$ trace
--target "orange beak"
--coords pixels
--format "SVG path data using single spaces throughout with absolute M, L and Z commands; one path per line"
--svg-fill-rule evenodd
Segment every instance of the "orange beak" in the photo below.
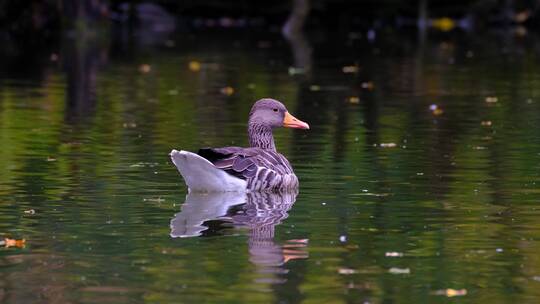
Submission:
M 285 116 L 283 121 L 283 125 L 284 127 L 302 129 L 308 129 L 310 128 L 308 124 L 296 118 L 288 112 L 285 112 Z

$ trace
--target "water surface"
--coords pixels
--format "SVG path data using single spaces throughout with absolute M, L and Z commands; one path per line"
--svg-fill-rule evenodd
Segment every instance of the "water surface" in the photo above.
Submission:
M 37 51 L 35 63 L 19 72 L 23 59 L 15 60 L 1 72 L 0 89 L 0 238 L 26 239 L 25 247 L 0 247 L 0 302 L 7 303 L 522 303 L 536 303 L 540 297 L 540 136 L 540 67 L 533 37 L 515 44 L 494 36 L 483 42 L 465 37 L 436 37 L 423 42 L 397 34 L 369 43 L 354 35 L 315 34 L 303 41 L 287 41 L 277 34 L 256 35 L 203 33 L 196 35 L 180 34 L 174 46 L 130 47 L 93 41 L 81 43 L 67 39 L 59 49 Z M 310 124 L 312 130 L 275 130 L 278 149 L 290 159 L 302 184 L 297 194 L 189 196 L 182 180 L 166 154 L 173 148 L 191 150 L 204 146 L 247 145 L 246 122 L 251 103 L 264 96 L 283 100 L 291 113 Z

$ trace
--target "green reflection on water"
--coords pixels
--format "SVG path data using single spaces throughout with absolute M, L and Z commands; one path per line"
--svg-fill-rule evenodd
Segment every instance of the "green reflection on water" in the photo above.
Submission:
M 65 49 L 60 58 L 87 59 L 72 71 L 67 62 L 36 67 L 43 78 L 32 81 L 6 77 L 0 83 L 0 237 L 26 238 L 26 248 L 0 248 L 0 300 L 8 303 L 31 302 L 174 302 L 265 303 L 272 302 L 341 303 L 445 303 L 455 300 L 434 293 L 448 288 L 468 290 L 466 295 L 454 299 L 470 303 L 531 303 L 540 297 L 538 290 L 540 271 L 538 214 L 540 141 L 538 136 L 540 117 L 538 61 L 531 55 L 514 58 L 512 63 L 489 51 L 475 50 L 475 60 L 462 56 L 468 50 L 448 42 L 427 44 L 424 53 L 405 47 L 386 53 L 383 49 L 396 41 L 378 46 L 344 47 L 338 61 L 333 45 L 347 43 L 336 38 L 315 48 L 311 75 L 292 77 L 287 72 L 291 61 L 287 43 L 279 37 L 270 37 L 271 49 L 254 49 L 257 39 L 235 37 L 238 46 L 230 48 L 225 40 L 202 36 L 181 49 L 157 49 L 135 52 L 128 61 L 101 56 L 106 50 Z M 293 206 L 269 226 L 272 235 L 257 239 L 255 225 L 233 219 L 249 211 L 246 206 L 235 206 L 228 214 L 206 219 L 201 237 L 172 238 L 170 224 L 185 202 L 186 188 L 166 155 L 173 148 L 194 150 L 202 146 L 246 145 L 245 123 L 252 101 L 268 95 L 284 101 L 290 111 L 313 126 L 310 132 L 276 130 L 277 148 L 289 158 L 301 180 L 301 190 Z M 360 72 L 354 75 L 342 74 L 342 65 L 359 62 Z M 188 70 L 190 60 L 202 63 L 201 71 Z M 437 117 L 428 108 L 435 103 L 444 111 Z M 376 85 L 373 90 L 362 89 L 362 82 L 370 80 Z M 269 255 L 282 260 L 275 265 L 265 265 Z M 226 85 L 235 88 L 231 97 L 221 93 Z M 139 71 L 140 64 L 150 64 L 148 74 Z M 349 103 L 351 96 L 359 96 L 360 103 Z M 486 103 L 486 97 L 497 97 L 497 103 Z M 382 54 L 364 51 L 382 47 Z M 385 256 L 391 252 L 402 253 L 402 257 Z M 395 143 L 396 147 L 381 147 L 381 143 Z

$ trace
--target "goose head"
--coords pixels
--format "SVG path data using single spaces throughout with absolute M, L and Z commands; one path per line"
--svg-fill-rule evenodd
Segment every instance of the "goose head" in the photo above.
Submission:
M 252 107 L 249 116 L 249 124 L 259 125 L 261 126 L 273 128 L 282 127 L 302 129 L 309 129 L 309 125 L 290 114 L 284 105 L 280 102 L 276 100 L 268 98 L 264 98 L 257 101 Z

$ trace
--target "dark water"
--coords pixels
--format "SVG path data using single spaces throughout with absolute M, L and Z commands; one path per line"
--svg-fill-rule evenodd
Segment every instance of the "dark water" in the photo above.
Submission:
M 259 36 L 232 33 L 179 36 L 165 46 L 129 45 L 65 39 L 60 50 L 40 51 L 33 61 L 5 59 L 0 81 L 0 238 L 25 239 L 25 245 L 0 247 L 0 303 L 504 303 L 537 303 L 540 298 L 540 67 L 535 37 L 509 39 L 495 35 L 479 40 L 474 37 L 437 37 L 424 42 L 397 34 L 368 43 L 360 35 L 315 33 L 308 39 L 289 42 L 276 33 Z M 276 130 L 277 148 L 289 158 L 301 181 L 300 193 L 188 196 L 181 177 L 166 156 L 171 149 L 195 150 L 202 146 L 247 145 L 245 123 L 251 103 L 260 97 L 273 97 L 285 102 L 291 113 L 311 124 L 311 131 Z

